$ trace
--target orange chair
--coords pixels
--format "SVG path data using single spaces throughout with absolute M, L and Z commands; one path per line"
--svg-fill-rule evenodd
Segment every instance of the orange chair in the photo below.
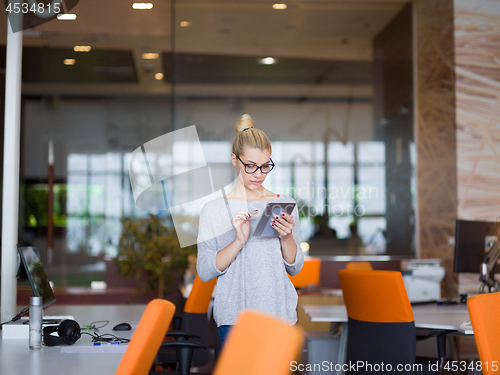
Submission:
M 186 301 L 183 315 L 174 317 L 174 327 L 175 331 L 170 331 L 165 334 L 170 336 L 180 341 L 195 338 L 196 343 L 208 346 L 208 312 L 213 291 L 217 279 L 215 278 L 205 283 L 196 274 L 192 289 L 188 298 Z M 179 366 L 184 373 L 188 372 L 189 367 L 199 367 L 209 362 L 210 358 L 208 350 L 197 350 L 193 352 L 195 347 L 184 346 L 175 350 L 173 342 L 168 348 L 166 343 L 158 350 L 158 362 L 165 366 L 174 364 L 179 362 Z M 182 321 L 182 331 L 180 331 L 181 327 L 175 325 L 175 318 Z M 181 351 L 186 353 L 182 355 Z
M 498 318 L 498 313 L 500 309 L 500 293 L 493 293 L 489 294 L 483 294 L 469 297 L 467 303 L 475 339 L 479 354 L 480 359 L 483 365 L 482 369 L 482 373 L 486 375 L 497 374 L 500 367 L 500 322 Z M 496 369 L 491 365 L 496 363 Z M 489 366 L 484 365 L 488 362 Z
M 235 326 L 229 332 L 213 375 L 284 375 L 290 373 L 291 363 L 299 355 L 302 344 L 302 334 L 299 328 L 291 326 L 276 318 L 253 311 L 247 310 L 240 314 Z
M 373 270 L 373 269 L 370 262 L 364 262 L 359 261 L 361 262 L 348 262 L 346 265 L 346 269 L 351 270 L 364 270 L 368 271 L 369 270 Z
M 401 273 L 396 271 L 375 271 L 339 270 L 339 277 L 348 317 L 347 350 L 346 363 L 361 363 L 376 364 L 384 363 L 396 369 L 399 364 L 413 365 L 417 363 L 416 352 L 416 332 L 412 308 L 405 287 Z M 419 358 L 418 363 L 430 370 L 429 364 L 432 359 Z M 375 369 L 367 370 L 363 374 L 380 374 Z M 399 374 L 414 374 L 411 370 Z
M 147 375 L 151 369 L 155 356 L 163 340 L 171 321 L 175 311 L 175 305 L 168 301 L 160 299 L 155 299 L 148 304 L 133 335 L 125 353 L 121 360 L 115 375 Z
M 306 257 L 303 266 L 301 270 L 297 275 L 293 276 L 289 276 L 295 288 L 301 288 L 313 285 L 317 286 L 320 282 L 320 274 L 321 260 L 318 258 Z

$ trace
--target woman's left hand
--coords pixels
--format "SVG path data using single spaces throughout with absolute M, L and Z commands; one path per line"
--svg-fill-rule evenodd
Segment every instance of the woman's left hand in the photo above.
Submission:
M 285 240 L 289 239 L 292 235 L 292 231 L 295 224 L 294 220 L 293 220 L 292 216 L 286 213 L 282 213 L 281 216 L 276 215 L 271 222 L 271 226 L 278 232 L 280 240 Z

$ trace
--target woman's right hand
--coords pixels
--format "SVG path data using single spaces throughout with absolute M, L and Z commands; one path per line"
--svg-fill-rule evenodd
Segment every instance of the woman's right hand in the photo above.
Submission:
M 250 231 L 250 224 L 248 220 L 259 211 L 258 210 L 248 213 L 247 211 L 239 210 L 234 217 L 231 222 L 236 232 L 236 237 L 235 241 L 240 244 L 244 245 L 248 239 Z

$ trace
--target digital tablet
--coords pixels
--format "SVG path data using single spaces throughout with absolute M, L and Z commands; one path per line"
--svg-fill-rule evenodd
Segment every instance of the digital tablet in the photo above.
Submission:
M 297 203 L 291 202 L 269 202 L 266 207 L 258 224 L 254 232 L 253 231 L 253 236 L 270 237 L 278 237 L 279 235 L 277 231 L 270 225 L 271 220 L 276 216 L 280 216 L 284 212 L 291 214 L 296 204 Z

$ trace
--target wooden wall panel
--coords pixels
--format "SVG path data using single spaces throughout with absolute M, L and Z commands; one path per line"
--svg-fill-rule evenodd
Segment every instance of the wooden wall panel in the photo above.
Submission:
M 419 254 L 421 258 L 440 258 L 447 272 L 442 285 L 443 297 L 456 296 L 458 292 L 457 277 L 452 273 L 453 263 L 453 246 L 449 244 L 449 238 L 454 236 L 457 206 L 455 100 L 453 4 L 453 0 L 415 0 L 416 24 L 416 54 L 417 58 L 416 81 L 416 94 L 417 100 L 416 117 L 417 177 L 418 231 Z
M 458 215 L 460 219 L 494 221 L 500 217 L 500 3 L 479 0 L 472 2 L 456 1 L 455 16 L 456 97 L 457 117 L 457 139 Z

